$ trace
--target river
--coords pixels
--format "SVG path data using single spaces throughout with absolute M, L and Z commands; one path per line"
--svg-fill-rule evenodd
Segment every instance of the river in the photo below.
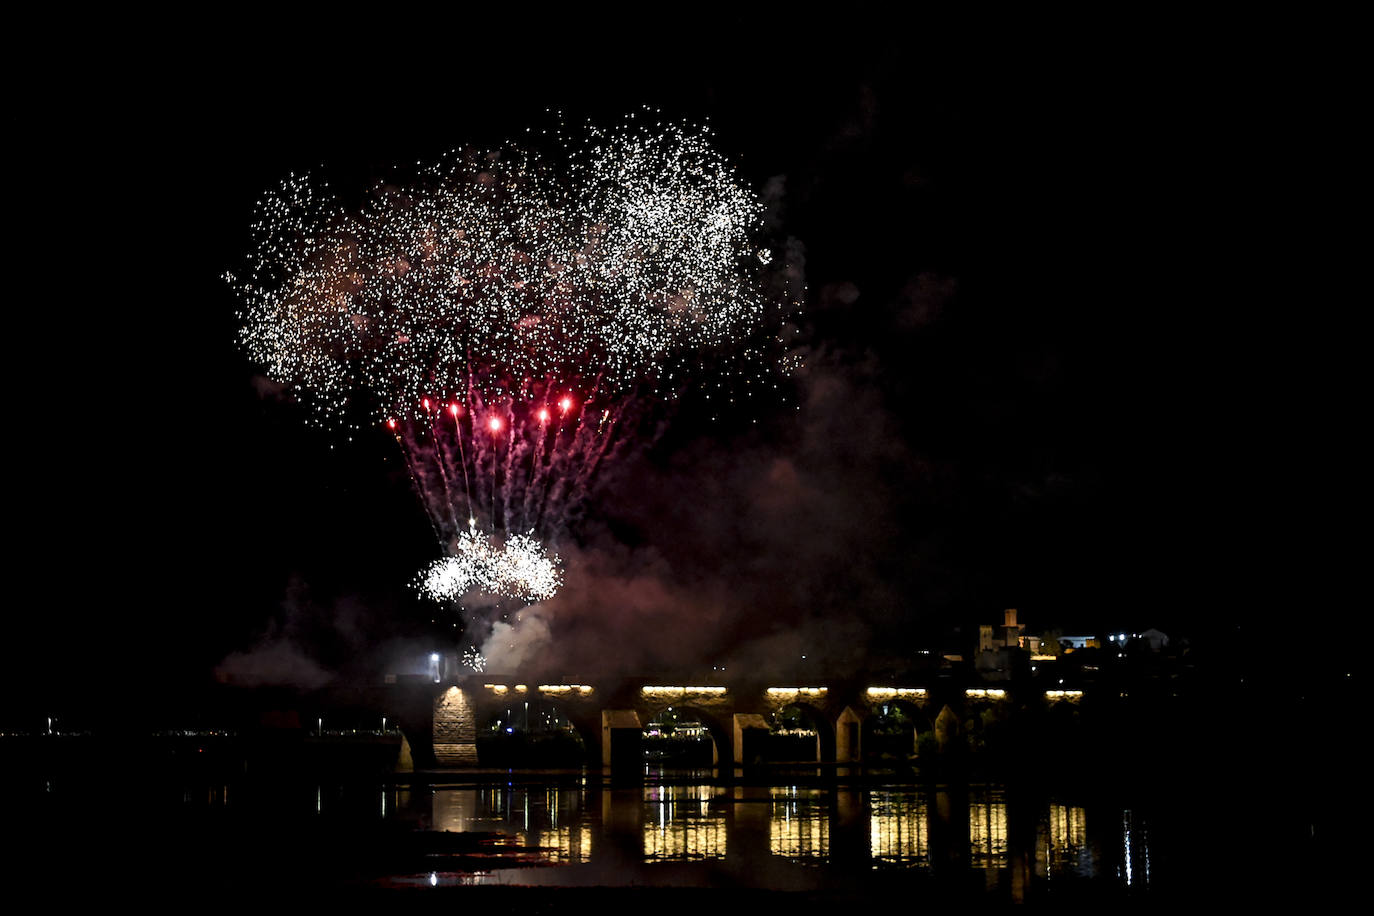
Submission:
M 9 767 L 4 784 L 7 834 L 23 848 L 6 860 L 6 870 L 40 884 L 174 889 L 179 893 L 269 888 L 290 891 L 443 893 L 476 888 L 663 888 L 731 894 L 793 894 L 796 901 L 977 900 L 995 901 L 1172 900 L 1202 892 L 1252 894 L 1266 855 L 1280 868 L 1300 853 L 1285 833 L 1260 850 L 1230 787 L 1123 772 L 997 779 L 923 775 L 915 770 L 774 769 L 748 774 L 650 768 L 626 781 L 595 770 L 387 773 L 366 767 L 266 766 L 195 740 L 182 740 L 175 756 L 131 759 L 102 748 L 102 760 L 82 760 L 80 743 L 69 744 L 60 761 Z M 664 892 L 645 906 L 689 899 Z M 207 766 L 198 755 L 197 743 L 208 746 Z

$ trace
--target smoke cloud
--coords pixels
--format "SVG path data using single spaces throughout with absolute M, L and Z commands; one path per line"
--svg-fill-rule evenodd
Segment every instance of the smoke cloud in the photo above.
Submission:
M 750 436 L 726 442 L 705 438 L 659 464 L 643 461 L 601 500 L 612 519 L 578 544 L 562 548 L 566 585 L 554 599 L 496 627 L 483 649 L 490 672 L 532 667 L 549 672 L 598 673 L 720 668 L 784 674 L 858 662 L 873 632 L 870 621 L 904 605 L 901 591 L 886 565 L 901 532 L 894 492 L 919 483 L 921 465 L 907 452 L 873 384 L 874 364 L 818 353 L 803 371 L 796 425 L 778 442 Z
M 341 663 L 357 654 L 373 634 L 371 615 L 362 601 L 354 597 L 345 597 L 326 604 L 316 601 L 302 579 L 294 579 L 289 585 L 276 617 L 272 618 L 250 648 L 230 653 L 215 668 L 215 677 L 221 683 L 245 687 L 292 687 L 303 690 L 318 689 L 333 680 Z
M 306 690 L 317 689 L 332 680 L 333 674 L 327 671 L 290 640 L 275 634 L 265 637 L 250 650 L 231 653 L 215 669 L 216 679 L 222 683 L 242 687 L 288 686 Z

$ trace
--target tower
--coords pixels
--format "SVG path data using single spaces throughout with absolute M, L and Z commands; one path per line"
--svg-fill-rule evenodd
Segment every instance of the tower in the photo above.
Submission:
M 1020 635 L 1022 627 L 1017 622 L 1017 610 L 1013 608 L 1004 610 L 1004 645 L 1007 647 L 1017 647 L 1020 643 Z

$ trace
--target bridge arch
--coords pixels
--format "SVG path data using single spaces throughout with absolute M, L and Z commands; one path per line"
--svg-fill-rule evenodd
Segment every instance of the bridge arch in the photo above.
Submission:
M 491 733 L 494 722 L 519 720 L 516 731 L 532 731 L 544 717 L 555 718 L 557 727 L 580 738 L 580 762 L 628 772 L 643 769 L 643 728 L 669 707 L 699 723 L 709 739 L 713 765 L 746 767 L 754 763 L 831 761 L 852 765 L 879 756 L 907 758 L 967 751 L 1000 753 L 1024 746 L 1065 745 L 1080 731 L 1079 716 L 1101 717 L 1102 704 L 1091 705 L 1080 690 L 1045 690 L 1042 697 L 993 686 L 934 685 L 933 689 L 844 681 L 788 687 L 706 681 L 682 686 L 655 686 L 639 678 L 621 678 L 594 683 L 544 683 L 513 675 L 475 675 L 450 683 L 398 684 L 398 698 L 412 707 L 407 714 L 419 727 L 427 717 L 432 724 L 430 748 L 422 738 L 412 740 L 412 753 L 421 765 L 466 766 L 478 763 L 474 740 L 479 732 Z M 790 741 L 775 741 L 779 731 L 794 730 Z
M 836 747 L 836 733 L 832 717 L 812 703 L 799 700 L 776 708 L 770 718 L 770 735 L 769 762 L 820 762 L 835 759 Z M 801 742 L 792 739 L 807 737 L 811 738 L 806 760 L 792 752 L 800 749 Z M 813 735 L 796 734 L 809 730 Z
M 577 767 L 596 757 L 599 735 L 576 709 L 553 699 L 535 694 L 508 697 L 506 703 L 486 703 L 475 721 L 478 762 L 485 766 Z
M 732 731 L 709 709 L 689 702 L 683 703 L 656 704 L 644 707 L 642 718 L 646 752 L 651 750 L 649 742 L 655 739 L 649 734 L 652 728 L 666 719 L 671 720 L 672 726 L 682 732 L 690 733 L 690 727 L 684 723 L 684 719 L 698 723 L 711 742 L 711 766 L 718 766 L 731 761 Z
M 864 756 L 869 758 L 888 757 L 899 759 L 910 759 L 919 756 L 922 734 L 932 734 L 934 726 L 922 706 L 910 699 L 891 697 L 872 703 L 862 723 L 862 736 Z

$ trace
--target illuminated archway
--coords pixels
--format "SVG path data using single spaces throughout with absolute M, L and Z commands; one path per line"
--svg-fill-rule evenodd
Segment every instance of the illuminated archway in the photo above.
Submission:
M 874 705 L 863 723 L 863 752 L 866 759 L 887 759 L 895 761 L 904 761 L 918 756 L 921 736 L 932 733 L 933 727 L 923 710 L 915 703 L 899 699 L 890 699 Z
M 560 705 L 538 696 L 527 698 L 517 695 L 510 698 L 503 707 L 491 709 L 477 725 L 477 748 L 479 761 L 485 766 L 575 767 L 586 763 L 592 747 L 584 730 Z
M 723 758 L 729 759 L 730 736 L 716 719 L 701 709 L 691 706 L 674 704 L 662 708 L 647 718 L 643 730 L 643 753 L 646 764 L 659 766 L 692 768 L 718 766 Z
M 810 704 L 802 703 L 792 703 L 776 709 L 770 718 L 770 730 L 768 750 L 768 762 L 785 762 L 809 763 L 835 759 L 835 736 L 834 729 L 827 716 Z

